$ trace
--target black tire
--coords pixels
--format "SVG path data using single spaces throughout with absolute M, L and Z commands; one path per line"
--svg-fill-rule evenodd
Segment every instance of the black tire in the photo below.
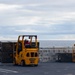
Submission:
M 25 64 L 24 60 L 22 60 L 20 65 L 23 66 L 25 66 Z
M 16 66 L 17 66 L 16 61 L 16 59 L 14 59 L 13 65 Z
M 35 67 L 39 66 L 38 65 L 37 63 L 36 65 L 34 64 L 30 66 Z
M 34 65 L 37 67 L 38 65 L 39 64 Z

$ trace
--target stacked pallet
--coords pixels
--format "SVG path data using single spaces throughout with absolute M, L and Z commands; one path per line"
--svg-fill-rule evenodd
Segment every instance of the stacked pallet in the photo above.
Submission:
M 72 62 L 72 53 L 57 53 L 55 56 L 55 61 L 58 62 Z
M 39 52 L 40 62 L 72 62 L 72 47 L 51 47 L 47 48 L 40 48 Z
M 13 51 L 15 42 L 0 42 L 0 61 L 3 63 L 12 63 L 13 61 Z

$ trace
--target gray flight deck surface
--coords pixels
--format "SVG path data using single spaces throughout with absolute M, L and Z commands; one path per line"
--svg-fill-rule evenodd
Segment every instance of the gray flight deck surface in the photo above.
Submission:
M 37 67 L 25 66 L 24 67 L 20 66 L 13 66 L 13 64 L 6 64 L 8 63 L 4 64 L 0 64 L 0 75 L 75 75 L 75 63 L 59 63 L 55 62 L 53 63 L 49 62 L 51 63 L 39 63 L 39 65 Z

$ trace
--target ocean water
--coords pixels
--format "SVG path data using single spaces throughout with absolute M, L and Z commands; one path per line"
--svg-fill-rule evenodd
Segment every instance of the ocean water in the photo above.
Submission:
M 70 47 L 74 46 L 75 42 L 75 40 L 38 40 L 39 42 L 39 46 L 42 47 Z M 3 42 L 17 42 L 17 40 L 0 40 Z
M 75 40 L 39 40 L 40 44 L 40 47 L 70 47 L 74 46 L 75 42 Z

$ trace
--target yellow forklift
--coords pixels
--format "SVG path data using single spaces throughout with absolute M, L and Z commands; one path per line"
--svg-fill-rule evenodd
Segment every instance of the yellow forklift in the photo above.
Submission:
M 18 40 L 16 44 L 15 43 L 15 47 L 13 53 L 13 64 L 15 65 L 19 65 L 23 66 L 26 65 L 31 65 L 38 66 L 39 58 L 39 44 L 37 40 L 37 35 L 19 35 L 18 38 Z M 27 42 L 26 43 L 26 41 L 27 41 Z M 30 43 L 27 43 L 28 42 Z

